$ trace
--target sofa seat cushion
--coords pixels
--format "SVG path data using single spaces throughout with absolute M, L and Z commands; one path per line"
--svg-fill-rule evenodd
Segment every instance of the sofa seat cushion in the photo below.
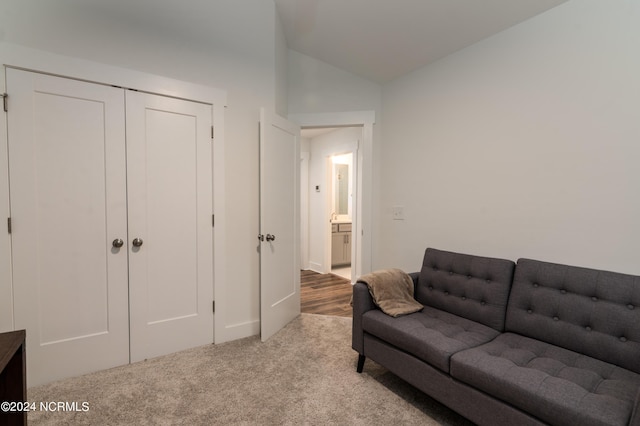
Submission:
M 634 401 L 640 386 L 640 375 L 617 366 L 549 344 L 512 333 L 505 333 L 488 343 L 456 354 L 451 359 L 451 375 L 457 379 L 490 394 L 551 424 L 608 425 L 627 425 L 632 412 Z
M 381 339 L 445 372 L 449 373 L 449 360 L 451 355 L 459 351 L 483 344 L 495 338 L 499 333 L 495 330 L 489 327 L 455 315 L 426 306 L 423 311 L 395 318 L 391 317 L 376 309 L 364 314 L 362 322 L 364 331 Z

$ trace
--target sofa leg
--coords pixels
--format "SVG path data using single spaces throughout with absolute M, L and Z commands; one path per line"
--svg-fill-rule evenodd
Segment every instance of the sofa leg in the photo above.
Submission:
M 363 355 L 359 354 L 357 367 L 357 371 L 358 373 L 362 373 L 366 357 Z

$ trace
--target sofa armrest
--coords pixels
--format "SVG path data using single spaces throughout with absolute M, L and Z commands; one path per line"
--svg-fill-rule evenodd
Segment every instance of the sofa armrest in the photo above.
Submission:
M 636 395 L 636 396 L 634 404 L 634 408 L 629 422 L 629 426 L 640 426 L 640 389 L 639 389 Z
M 362 324 L 362 316 L 368 311 L 375 309 L 379 309 L 375 304 L 366 284 L 362 282 L 356 282 L 353 287 L 352 308 L 353 306 L 352 333 L 352 348 L 357 351 L 360 355 L 364 355 L 364 334 Z M 417 272 L 407 274 L 412 278 L 414 286 L 414 295 L 418 280 L 419 273 Z
M 361 282 L 358 282 L 353 285 L 353 295 L 352 302 L 353 306 L 352 331 L 352 348 L 357 351 L 360 355 L 364 355 L 364 337 L 362 323 L 362 316 L 368 311 L 375 309 L 377 309 L 369 292 L 367 285 Z
M 414 285 L 414 295 L 416 294 L 416 290 L 419 278 L 420 273 L 418 272 L 415 272 L 407 274 L 411 277 Z

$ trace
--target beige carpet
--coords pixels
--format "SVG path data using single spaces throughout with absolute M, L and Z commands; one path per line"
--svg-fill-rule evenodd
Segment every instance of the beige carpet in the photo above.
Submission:
M 28 389 L 28 401 L 56 401 L 88 403 L 88 412 L 30 412 L 28 419 L 30 425 L 327 425 L 438 425 L 470 425 L 466 421 L 368 359 L 363 374 L 356 373 L 357 354 L 351 349 L 351 318 L 303 314 L 264 344 L 254 337 L 217 345 L 209 345 L 158 358 Z

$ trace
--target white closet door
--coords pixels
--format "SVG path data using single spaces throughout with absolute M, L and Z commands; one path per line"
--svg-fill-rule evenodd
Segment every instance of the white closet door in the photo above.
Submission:
M 211 106 L 193 102 L 137 92 L 127 91 L 126 99 L 130 272 L 131 362 L 213 342 L 213 248 L 212 205 Z M 137 247 L 132 244 L 137 240 L 142 244 Z
M 8 122 L 12 231 L 12 245 L 15 327 L 27 331 L 28 386 L 128 363 L 128 338 L 127 250 L 111 246 L 114 239 L 127 240 L 123 90 L 110 87 L 11 69 L 7 69 L 7 88 L 11 101 Z

